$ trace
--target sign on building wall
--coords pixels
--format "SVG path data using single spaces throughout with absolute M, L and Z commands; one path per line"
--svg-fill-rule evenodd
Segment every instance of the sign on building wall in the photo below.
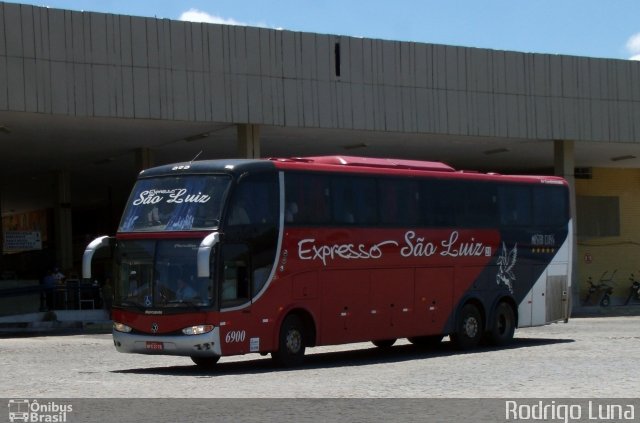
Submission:
M 42 250 L 42 237 L 40 231 L 8 231 L 4 233 L 3 252 L 5 253 L 9 253 L 34 250 Z
M 43 244 L 47 242 L 48 223 L 47 210 L 37 210 L 28 212 L 15 214 L 2 217 L 2 253 L 11 253 L 36 250 L 42 250 Z

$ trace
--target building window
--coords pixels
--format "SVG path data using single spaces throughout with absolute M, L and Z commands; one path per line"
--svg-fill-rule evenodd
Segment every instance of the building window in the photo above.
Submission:
M 583 238 L 608 237 L 620 236 L 620 216 L 619 197 L 609 196 L 577 196 L 577 236 Z

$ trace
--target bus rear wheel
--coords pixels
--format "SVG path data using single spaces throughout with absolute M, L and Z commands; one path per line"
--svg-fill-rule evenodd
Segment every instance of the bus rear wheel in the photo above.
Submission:
M 487 334 L 487 339 L 490 344 L 497 346 L 501 346 L 509 344 L 513 339 L 516 324 L 514 310 L 509 304 L 502 302 L 497 305 L 495 310 L 492 328 Z
M 465 350 L 473 348 L 478 345 L 484 332 L 483 327 L 482 317 L 477 307 L 472 304 L 466 304 L 461 310 L 457 320 L 455 333 L 451 334 L 451 338 L 458 349 Z
M 292 367 L 302 364 L 304 358 L 306 338 L 305 337 L 305 328 L 300 318 L 295 315 L 288 315 L 285 319 L 282 324 L 280 331 L 278 351 L 272 352 L 272 358 L 277 365 L 284 367 Z
M 371 342 L 377 347 L 380 348 L 390 348 L 396 341 L 396 339 L 386 339 L 384 340 L 375 340 Z
M 205 369 L 213 369 L 219 360 L 220 359 L 219 355 L 214 357 L 190 357 L 193 362 L 200 368 Z

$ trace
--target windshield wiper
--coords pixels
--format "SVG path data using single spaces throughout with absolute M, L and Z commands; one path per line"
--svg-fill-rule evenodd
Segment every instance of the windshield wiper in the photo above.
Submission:
M 138 309 L 139 310 L 143 311 L 145 310 L 145 306 L 139 303 L 131 301 L 124 301 L 120 302 L 120 305 L 126 307 L 134 307 Z
M 201 305 L 202 305 L 202 303 L 198 303 L 188 300 L 172 300 L 167 302 L 167 305 L 176 306 L 182 306 L 197 307 Z

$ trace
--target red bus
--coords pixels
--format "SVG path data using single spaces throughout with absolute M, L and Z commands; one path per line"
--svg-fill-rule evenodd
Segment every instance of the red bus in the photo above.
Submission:
M 443 163 L 339 156 L 201 161 L 155 167 L 141 172 L 129 198 L 116 237 L 99 237 L 88 246 L 83 260 L 83 277 L 90 277 L 93 252 L 104 246 L 111 246 L 114 261 L 113 338 L 119 352 L 189 356 L 198 366 L 211 367 L 222 356 L 252 353 L 269 354 L 283 366 L 301 363 L 306 347 L 369 341 L 380 347 L 390 346 L 400 337 L 421 345 L 437 344 L 447 334 L 460 349 L 473 348 L 483 339 L 498 345 L 510 342 L 516 328 L 568 320 L 571 267 L 571 226 L 568 187 L 564 179 L 551 176 L 509 176 L 457 171 Z

